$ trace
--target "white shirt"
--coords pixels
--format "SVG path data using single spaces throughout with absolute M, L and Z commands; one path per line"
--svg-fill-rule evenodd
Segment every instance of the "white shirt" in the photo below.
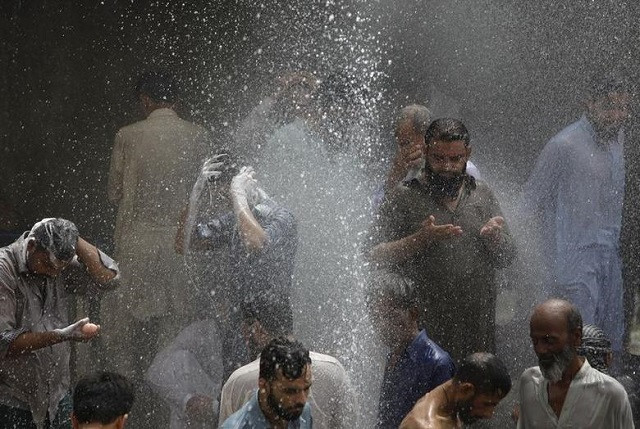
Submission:
M 313 379 L 308 402 L 311 407 L 314 429 L 352 429 L 356 427 L 356 413 L 355 400 L 349 379 L 345 370 L 338 360 L 330 356 L 314 352 L 310 352 L 312 363 L 312 375 Z M 238 410 L 250 399 L 253 392 L 258 388 L 259 368 L 259 358 L 233 372 L 223 387 L 220 402 L 220 409 L 219 422 L 223 422 L 232 414 Z
M 629 401 L 623 386 L 613 378 L 592 368 L 586 359 L 584 363 L 572 381 L 560 414 L 559 419 L 548 402 L 548 388 L 549 382 L 542 375 L 539 367 L 533 367 L 526 370 L 520 377 L 519 388 L 520 414 L 517 429 L 533 428 L 538 429 L 633 429 L 634 425 Z

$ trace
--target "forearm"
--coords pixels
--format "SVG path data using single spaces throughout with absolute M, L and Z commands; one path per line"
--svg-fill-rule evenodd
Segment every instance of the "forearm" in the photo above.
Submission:
M 100 284 L 105 284 L 116 277 L 117 273 L 110 269 L 104 266 L 100 258 L 99 252 L 97 248 L 80 237 L 78 237 L 76 252 L 79 261 L 81 261 L 86 267 L 89 274 L 94 280 Z
M 255 218 L 250 210 L 245 207 L 239 207 L 234 204 L 234 212 L 236 213 L 237 223 L 240 235 L 247 249 L 251 251 L 258 251 L 263 249 L 267 240 L 267 234 Z
M 406 169 L 401 166 L 399 162 L 394 162 L 391 169 L 388 174 L 386 180 L 385 186 L 385 190 L 388 191 L 394 189 L 402 180 L 407 173 Z
M 369 254 L 369 258 L 373 261 L 382 264 L 394 264 L 403 263 L 426 247 L 427 243 L 421 233 L 417 232 L 401 239 L 394 241 L 379 244 L 372 248 Z
M 6 357 L 11 358 L 18 357 L 26 353 L 63 342 L 65 339 L 58 332 L 52 331 L 47 331 L 43 332 L 24 332 L 14 339 L 9 346 Z

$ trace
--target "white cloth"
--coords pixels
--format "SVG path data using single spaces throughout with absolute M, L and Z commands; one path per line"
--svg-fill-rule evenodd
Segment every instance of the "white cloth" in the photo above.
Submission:
M 211 397 L 214 401 L 214 410 L 217 410 L 217 400 L 222 383 L 223 372 L 222 359 L 222 344 L 217 323 L 213 320 L 205 320 L 193 323 L 180 332 L 172 343 L 157 354 L 146 375 L 147 381 L 156 393 L 166 401 L 171 411 L 170 429 L 194 428 L 189 423 L 185 414 L 185 407 L 190 398 L 197 394 Z
M 338 360 L 330 356 L 314 352 L 310 352 L 312 363 L 312 374 L 313 380 L 308 401 L 311 407 L 314 429 L 351 429 L 356 427 L 356 412 L 355 401 L 350 381 L 343 367 Z M 228 417 L 238 410 L 250 399 L 253 392 L 258 388 L 259 368 L 259 358 L 233 372 L 223 387 L 220 402 L 220 422 L 224 422 Z
M 559 419 L 555 414 L 548 402 L 548 382 L 542 375 L 539 367 L 533 367 L 526 370 L 520 377 L 519 388 L 520 415 L 517 427 L 521 429 L 533 428 L 538 429 L 602 429 L 606 428 L 617 429 L 633 429 L 634 425 L 629 401 L 623 386 L 613 378 L 594 369 L 586 360 L 572 381 L 570 386 Z

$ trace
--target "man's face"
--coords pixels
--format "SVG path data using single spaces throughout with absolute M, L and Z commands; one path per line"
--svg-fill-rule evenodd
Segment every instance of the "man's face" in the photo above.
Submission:
M 276 378 L 276 379 L 270 382 L 266 382 L 265 387 L 267 395 L 267 403 L 273 412 L 283 420 L 290 421 L 299 418 L 307 401 L 312 382 L 311 365 L 307 365 L 299 378 L 291 380 L 284 376 L 279 369 Z
M 389 347 L 394 347 L 401 341 L 405 333 L 412 329 L 410 310 L 400 308 L 394 301 L 386 296 L 377 300 L 370 305 L 369 310 L 373 327 L 382 342 Z
M 603 96 L 597 97 L 587 102 L 587 109 L 589 117 L 598 133 L 606 138 L 614 138 L 619 130 L 627 120 L 629 115 L 630 94 L 622 92 L 614 92 Z
M 69 265 L 70 261 L 61 261 L 54 257 L 49 251 L 37 248 L 37 246 L 32 242 L 30 242 L 27 249 L 27 265 L 30 271 L 35 274 L 54 278 L 61 274 L 64 269 Z
M 405 119 L 400 121 L 398 125 L 395 133 L 396 137 L 396 142 L 398 146 L 402 146 L 415 145 L 420 147 L 424 150 L 424 146 L 425 142 L 424 135 L 416 131 L 413 125 L 413 121 L 410 119 Z
M 568 332 L 567 321 L 562 315 L 553 316 L 546 314 L 534 314 L 531 319 L 530 326 L 530 334 L 535 352 L 538 358 L 539 366 L 542 373 L 545 378 L 552 382 L 558 382 L 576 355 L 576 348 L 579 342 L 580 333 L 572 333 Z
M 497 393 L 491 394 L 475 394 L 472 398 L 456 405 L 457 414 L 460 419 L 465 425 L 469 425 L 481 419 L 490 419 L 493 415 L 496 407 L 500 401 L 504 396 Z
M 441 141 L 436 141 L 426 146 L 426 160 L 431 170 L 435 173 L 443 177 L 449 178 L 453 178 L 461 175 L 464 171 L 471 152 L 471 148 L 465 145 L 465 141 L 460 140 L 451 142 Z

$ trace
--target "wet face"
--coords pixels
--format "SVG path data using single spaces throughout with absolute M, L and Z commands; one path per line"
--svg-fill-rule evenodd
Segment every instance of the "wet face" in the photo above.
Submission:
M 603 96 L 597 97 L 587 102 L 587 113 L 597 133 L 606 138 L 611 138 L 615 137 L 619 129 L 622 127 L 629 117 L 630 94 L 621 92 L 614 92 Z
M 312 381 L 311 366 L 307 365 L 302 374 L 299 378 L 291 380 L 284 376 L 279 369 L 276 379 L 270 382 L 265 381 L 260 387 L 265 389 L 267 396 L 267 403 L 272 412 L 279 417 L 284 420 L 290 421 L 299 418 L 307 401 Z
M 407 309 L 402 309 L 389 298 L 381 298 L 370 305 L 369 310 L 373 327 L 382 342 L 387 346 L 392 348 L 400 344 L 403 340 L 407 333 L 414 333 L 415 327 L 415 322 L 412 323 L 411 311 Z
M 504 396 L 497 393 L 489 394 L 484 393 L 475 395 L 472 398 L 457 405 L 457 414 L 461 421 L 466 424 L 471 424 L 481 419 L 490 419 L 493 415 L 496 407 L 500 401 Z
M 400 121 L 395 131 L 396 141 L 399 146 L 404 146 L 413 145 L 420 146 L 424 150 L 425 141 L 424 136 L 422 133 L 416 131 L 414 127 L 412 119 L 405 119 Z
M 580 342 L 581 332 L 578 330 L 572 333 L 568 331 L 567 321 L 565 316 L 562 312 L 556 311 L 544 311 L 534 313 L 530 322 L 530 335 L 535 352 L 537 356 L 540 369 L 544 377 L 553 382 L 558 382 L 576 355 L 576 348 Z
M 30 271 L 35 274 L 54 278 L 61 274 L 64 269 L 69 265 L 70 261 L 62 261 L 57 259 L 48 251 L 37 247 L 33 241 L 27 245 L 27 265 Z
M 443 141 L 436 141 L 426 146 L 426 160 L 432 172 L 446 178 L 454 178 L 463 174 L 465 170 L 466 165 L 471 153 L 471 147 L 465 146 L 465 142 L 461 140 L 451 142 Z

